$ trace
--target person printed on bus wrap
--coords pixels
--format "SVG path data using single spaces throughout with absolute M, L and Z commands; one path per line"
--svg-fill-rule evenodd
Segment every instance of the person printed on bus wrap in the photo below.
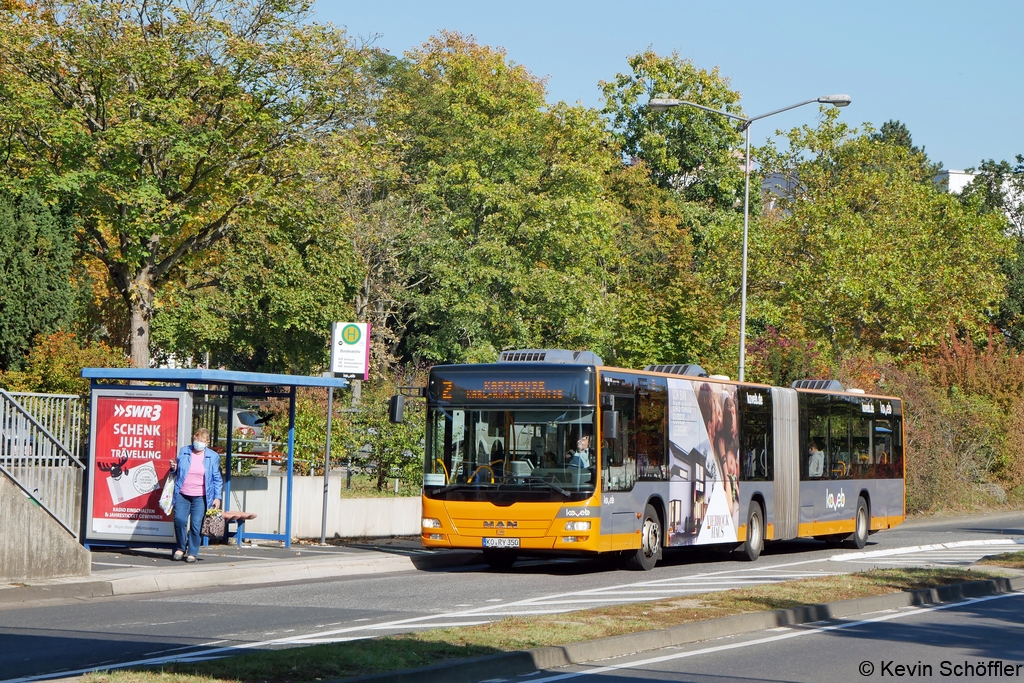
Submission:
M 207 447 L 209 440 L 209 430 L 200 427 L 193 436 L 193 442 L 179 451 L 177 458 L 170 463 L 170 469 L 177 472 L 174 493 L 174 521 L 176 548 L 171 559 L 193 563 L 197 561 L 201 542 L 200 533 L 204 516 L 208 508 L 220 508 L 223 487 L 219 454 Z
M 815 441 L 811 440 L 809 444 L 808 478 L 820 478 L 823 476 L 824 462 L 824 453 L 818 447 Z
M 717 450 L 723 460 L 724 472 L 723 480 L 726 494 L 727 505 L 734 522 L 734 527 L 738 528 L 739 520 L 739 458 L 738 454 L 739 444 L 738 426 L 739 422 L 735 400 L 728 393 L 723 396 L 722 424 L 718 434 Z
M 719 442 L 719 434 L 722 428 L 723 418 L 722 401 L 710 383 L 703 382 L 697 392 L 697 402 L 706 427 L 710 447 L 705 456 L 706 481 L 711 482 L 705 496 L 710 499 L 715 483 L 723 473 L 722 456 L 717 450 L 722 447 Z

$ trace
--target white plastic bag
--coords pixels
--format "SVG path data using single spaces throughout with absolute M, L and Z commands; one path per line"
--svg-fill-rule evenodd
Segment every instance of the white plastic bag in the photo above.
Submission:
M 170 471 L 165 483 L 159 500 L 159 504 L 165 515 L 169 516 L 173 513 L 174 495 L 174 491 L 176 479 L 176 471 Z

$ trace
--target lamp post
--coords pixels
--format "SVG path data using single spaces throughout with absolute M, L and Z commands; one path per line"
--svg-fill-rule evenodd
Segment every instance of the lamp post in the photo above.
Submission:
M 745 180 L 742 258 L 741 309 L 738 381 L 744 381 L 745 369 L 745 344 L 748 238 L 750 167 L 750 140 L 749 127 L 755 121 L 812 103 L 829 104 L 838 107 L 845 107 L 851 103 L 850 95 L 838 94 L 819 97 L 804 101 L 760 115 L 752 117 L 744 117 L 721 110 L 711 108 L 691 102 L 668 97 L 664 95 L 650 99 L 647 105 L 652 111 L 664 111 L 670 108 L 683 105 L 697 108 L 707 112 L 718 114 L 739 122 L 739 130 L 745 133 Z

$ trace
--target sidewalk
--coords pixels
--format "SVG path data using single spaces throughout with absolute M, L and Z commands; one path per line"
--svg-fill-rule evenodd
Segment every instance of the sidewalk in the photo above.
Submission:
M 303 543 L 286 548 L 278 544 L 242 545 L 214 545 L 203 548 L 198 563 L 172 562 L 170 550 L 159 548 L 102 549 L 92 552 L 92 576 L 57 579 L 20 584 L 0 584 L 0 605 L 51 599 L 64 599 L 127 595 L 209 587 L 265 584 L 358 575 L 444 568 L 481 562 L 480 553 L 473 551 L 429 551 L 421 548 L 418 539 L 391 538 L 343 542 L 325 546 Z

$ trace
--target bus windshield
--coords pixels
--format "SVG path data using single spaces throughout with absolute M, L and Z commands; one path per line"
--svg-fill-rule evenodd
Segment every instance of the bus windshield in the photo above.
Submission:
M 425 453 L 424 491 L 431 498 L 487 500 L 496 497 L 517 500 L 578 500 L 593 494 L 596 478 L 596 448 L 593 425 L 594 409 L 590 407 L 545 407 L 511 409 L 431 408 L 428 414 L 428 435 Z

